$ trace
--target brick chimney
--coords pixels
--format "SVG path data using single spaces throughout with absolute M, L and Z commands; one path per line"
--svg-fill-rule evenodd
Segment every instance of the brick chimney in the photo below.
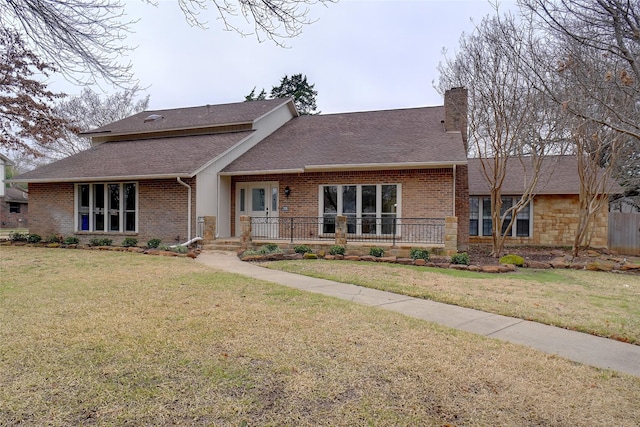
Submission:
M 467 113 L 468 115 L 468 90 L 463 87 L 456 87 L 446 91 L 444 97 L 444 102 L 445 116 L 444 125 L 445 131 L 461 131 L 465 149 L 468 153 L 467 131 L 468 125 Z

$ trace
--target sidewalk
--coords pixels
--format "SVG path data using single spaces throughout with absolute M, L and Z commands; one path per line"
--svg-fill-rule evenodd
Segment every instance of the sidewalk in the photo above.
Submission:
M 343 299 L 368 306 L 379 307 L 449 327 L 513 343 L 525 345 L 544 352 L 557 355 L 576 362 L 601 368 L 609 369 L 640 377 L 640 346 L 620 342 L 538 323 L 435 302 L 362 287 L 272 270 L 249 263 L 242 262 L 235 253 L 215 252 L 205 251 L 198 256 L 197 261 L 214 268 L 303 290 Z

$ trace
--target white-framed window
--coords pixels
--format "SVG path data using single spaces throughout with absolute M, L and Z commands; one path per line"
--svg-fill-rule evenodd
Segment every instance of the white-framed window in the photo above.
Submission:
M 470 197 L 469 203 L 470 211 L 470 215 L 469 232 L 471 236 L 492 236 L 491 205 L 491 197 Z M 516 216 L 516 220 L 513 225 L 511 230 L 509 236 L 514 237 L 531 237 L 533 226 L 532 222 L 533 220 L 531 202 L 521 209 Z M 502 196 L 501 216 L 509 208 L 518 202 L 521 197 Z M 503 223 L 503 233 L 504 233 L 511 219 L 511 215 L 507 215 Z
M 75 231 L 130 233 L 138 231 L 138 186 L 136 182 L 121 182 L 119 183 L 91 183 L 75 184 Z
M 401 184 L 351 184 L 347 185 L 319 185 L 319 214 L 323 219 L 320 233 L 327 234 L 335 233 L 335 219 L 337 215 L 343 215 L 347 217 L 347 233 L 361 235 L 365 234 L 376 235 L 392 234 L 394 229 L 393 224 L 401 216 Z

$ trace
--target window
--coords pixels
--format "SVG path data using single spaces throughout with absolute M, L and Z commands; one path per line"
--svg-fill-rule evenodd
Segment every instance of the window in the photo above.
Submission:
M 9 205 L 9 213 L 18 213 L 18 215 L 21 211 L 20 207 L 20 203 L 16 203 L 10 202 Z
M 479 199 L 475 197 L 471 197 L 469 202 L 470 210 L 470 236 L 478 236 L 479 214 Z
M 76 185 L 76 231 L 117 232 L 137 232 L 137 212 L 138 208 L 137 183 L 110 183 L 80 184 Z
M 471 197 L 469 202 L 470 210 L 470 215 L 469 232 L 471 236 L 491 236 L 492 232 L 491 207 L 491 199 L 488 197 L 483 198 Z M 531 202 L 521 209 L 516 216 L 516 220 L 511 228 L 510 236 L 527 237 L 531 237 Z M 519 197 L 502 197 L 501 215 L 518 202 Z M 511 219 L 511 213 L 506 216 L 503 224 L 502 231 L 504 234 Z M 482 225 L 480 229 L 479 225 L 479 221 L 482 217 Z
M 347 232 L 351 234 L 372 235 L 391 234 L 395 232 L 394 226 L 398 213 L 400 194 L 400 184 L 377 184 L 373 185 L 326 185 L 320 187 L 320 214 L 323 218 L 322 233 L 335 233 L 335 216 L 344 215 L 347 219 Z

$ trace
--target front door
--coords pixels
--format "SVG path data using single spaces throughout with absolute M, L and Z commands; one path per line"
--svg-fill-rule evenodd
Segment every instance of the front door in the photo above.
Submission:
M 278 182 L 267 182 L 265 183 L 253 183 L 248 185 L 245 195 L 247 199 L 245 202 L 249 208 L 248 213 L 252 219 L 252 237 L 259 238 L 278 238 Z

